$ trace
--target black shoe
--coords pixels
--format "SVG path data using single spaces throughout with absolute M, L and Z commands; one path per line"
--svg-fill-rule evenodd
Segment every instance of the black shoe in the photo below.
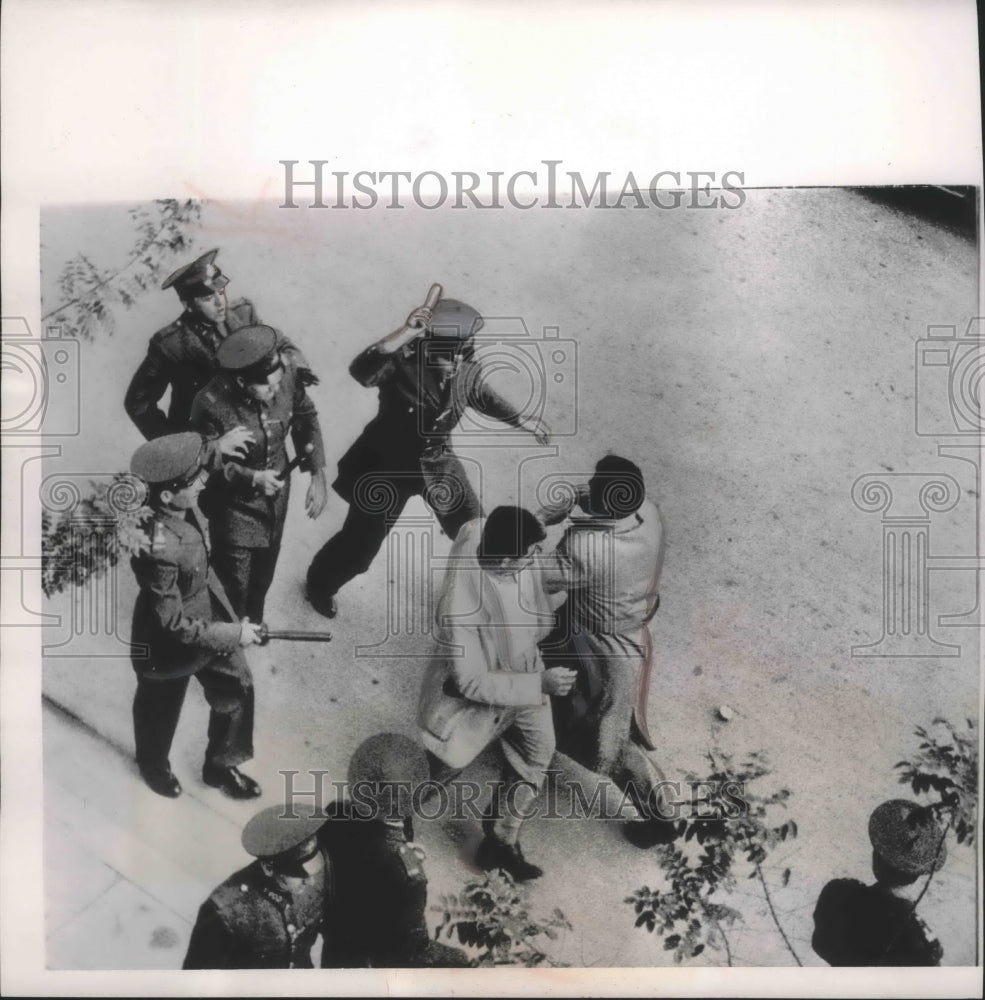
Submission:
M 160 795 L 170 798 L 177 798 L 182 792 L 181 786 L 168 765 L 163 768 L 140 768 L 140 772 L 144 781 L 151 790 Z
M 514 882 L 525 882 L 543 876 L 543 869 L 525 860 L 519 844 L 508 845 L 495 838 L 487 836 L 480 844 L 476 856 L 476 862 L 483 870 L 502 869 L 512 876 Z
M 323 616 L 330 619 L 335 618 L 337 614 L 337 604 L 334 595 L 323 596 L 318 593 L 318 589 L 310 584 L 306 584 L 306 598 L 313 609 Z
M 649 849 L 655 846 L 669 844 L 676 840 L 681 831 L 678 823 L 674 821 L 659 819 L 629 821 L 623 824 L 623 832 L 625 839 L 635 846 L 641 849 Z
M 223 768 L 206 766 L 203 770 L 202 775 L 204 783 L 211 787 L 218 788 L 231 798 L 238 799 L 249 799 L 258 797 L 261 793 L 261 789 L 257 782 L 234 767 Z

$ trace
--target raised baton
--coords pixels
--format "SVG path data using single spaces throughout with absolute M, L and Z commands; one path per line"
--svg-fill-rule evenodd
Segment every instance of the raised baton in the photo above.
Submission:
M 429 290 L 424 303 L 420 308 L 425 308 L 432 311 L 436 306 L 442 295 L 443 290 L 441 284 L 433 283 Z M 419 329 L 426 324 L 407 324 L 406 328 Z

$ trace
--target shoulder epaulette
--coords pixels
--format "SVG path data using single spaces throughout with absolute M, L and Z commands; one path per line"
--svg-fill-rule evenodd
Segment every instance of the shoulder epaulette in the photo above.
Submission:
M 167 546 L 167 538 L 165 526 L 159 518 L 155 518 L 153 522 L 151 540 L 150 552 L 160 552 Z

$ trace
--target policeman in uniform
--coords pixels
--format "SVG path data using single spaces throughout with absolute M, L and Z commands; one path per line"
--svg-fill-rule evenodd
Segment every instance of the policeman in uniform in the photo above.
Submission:
M 225 337 L 239 328 L 258 323 L 253 304 L 244 298 L 229 304 L 225 290 L 229 280 L 214 263 L 219 249 L 213 249 L 173 272 L 162 284 L 162 289 L 174 288 L 184 308 L 180 317 L 151 338 L 146 356 L 131 380 L 124 402 L 126 411 L 146 439 L 187 430 L 191 405 L 195 395 L 214 374 L 216 350 Z M 280 343 L 286 353 L 293 355 L 300 377 L 305 385 L 318 383 L 304 357 L 285 337 Z M 236 429 L 217 442 L 223 455 L 236 455 L 241 452 L 245 431 Z M 170 386 L 171 393 L 167 415 L 158 404 Z
M 448 440 L 467 405 L 495 419 L 527 430 L 546 445 L 551 433 L 544 421 L 518 410 L 490 388 L 474 355 L 474 334 L 484 325 L 481 315 L 469 305 L 453 299 L 441 299 L 432 310 L 424 306 L 412 311 L 405 325 L 368 347 L 350 365 L 350 375 L 363 386 L 379 390 L 379 412 L 340 461 L 333 489 L 351 506 L 342 528 L 318 551 L 307 572 L 307 591 L 313 607 L 328 618 L 336 614 L 335 594 L 343 585 L 369 568 L 387 533 L 410 498 L 421 494 L 433 509 L 443 530 L 453 541 L 461 525 L 480 516 L 482 506 Z M 385 507 L 376 502 L 381 495 L 393 497 Z
M 199 911 L 182 968 L 187 969 L 266 969 L 313 968 L 312 954 L 321 934 L 325 955 L 333 955 L 331 927 L 336 867 L 319 836 L 327 817 L 313 807 L 294 804 L 289 808 L 276 804 L 257 813 L 244 828 L 241 839 L 244 850 L 256 859 L 229 877 L 212 892 Z
M 383 968 L 432 967 L 444 968 L 470 965 L 462 951 L 431 940 L 426 921 L 428 879 L 423 866 L 424 850 L 413 842 L 412 807 L 414 789 L 428 779 L 428 764 L 424 749 L 403 735 L 382 732 L 365 740 L 353 754 L 347 771 L 350 798 L 344 817 L 330 821 L 322 830 L 333 857 L 339 860 L 336 879 L 339 928 L 334 961 L 356 966 Z M 323 965 L 331 965 L 334 959 L 326 958 Z
M 944 953 L 939 942 L 915 912 L 921 893 L 917 880 L 942 866 L 946 858 L 944 833 L 932 810 L 909 800 L 895 799 L 882 803 L 870 816 L 868 832 L 873 849 L 872 868 L 876 881 L 868 886 L 855 879 L 836 879 L 826 884 L 819 897 L 814 913 L 815 929 L 812 940 L 814 951 L 831 966 L 939 966 Z
M 202 506 L 209 516 L 214 565 L 238 617 L 262 622 L 266 594 L 272 581 L 282 539 L 290 489 L 286 444 L 289 434 L 297 454 L 311 475 L 306 501 L 308 517 L 319 517 L 327 500 L 324 449 L 315 406 L 309 398 L 293 357 L 281 348 L 283 341 L 270 326 L 254 325 L 232 332 L 219 346 L 215 357 L 221 370 L 199 393 L 192 404 L 191 423 L 208 438 L 220 438 L 239 426 L 249 432 L 242 458 L 229 458 L 211 475 Z
M 132 623 L 132 662 L 138 678 L 133 710 L 137 765 L 147 785 L 158 794 L 174 798 L 182 789 L 169 764 L 169 752 L 190 677 L 197 676 L 211 709 L 203 781 L 235 798 L 253 798 L 261 793 L 256 781 L 238 771 L 238 765 L 253 756 L 254 693 L 251 674 L 241 648 L 259 642 L 258 627 L 247 622 L 240 623 L 209 564 L 207 531 L 195 503 L 204 485 L 208 451 L 200 434 L 189 432 L 157 438 L 142 445 L 132 456 L 131 471 L 147 483 L 153 516 L 149 525 L 150 547 L 131 558 L 139 588 Z

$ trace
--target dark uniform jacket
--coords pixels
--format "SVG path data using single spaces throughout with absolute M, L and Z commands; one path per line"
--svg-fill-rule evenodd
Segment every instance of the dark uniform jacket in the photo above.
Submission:
M 831 966 L 936 966 L 940 964 L 943 952 L 939 942 L 931 936 L 925 924 L 915 913 L 912 903 L 895 895 L 886 887 L 878 883 L 868 886 L 855 879 L 837 879 L 828 883 L 821 892 L 814 912 L 815 928 L 812 943 L 815 952 Z
M 289 461 L 286 446 L 289 434 L 297 454 L 301 455 L 308 444 L 313 445 L 313 452 L 302 466 L 317 471 L 325 467 L 324 447 L 315 407 L 298 377 L 297 367 L 290 355 L 285 355 L 283 377 L 273 398 L 267 404 L 254 400 L 227 374 L 219 372 L 196 397 L 191 407 L 191 424 L 207 437 L 217 437 L 239 425 L 246 427 L 254 436 L 243 459 L 224 459 L 221 468 L 212 474 L 200 504 L 208 514 L 212 538 L 217 543 L 252 548 L 265 548 L 278 542 L 287 510 L 290 487 L 290 476 L 281 490 L 269 498 L 251 483 L 253 471 L 267 469 L 283 473 Z
M 126 411 L 146 439 L 187 430 L 192 402 L 196 394 L 209 380 L 216 371 L 215 355 L 223 336 L 215 326 L 190 309 L 186 309 L 178 319 L 152 336 L 147 354 L 131 381 L 124 400 Z M 229 333 L 244 327 L 259 323 L 252 303 L 244 298 L 230 304 L 225 321 Z M 309 367 L 303 356 L 287 339 L 282 337 L 281 347 L 293 355 L 298 367 L 305 369 Z M 167 415 L 158 404 L 170 385 L 171 391 L 170 403 Z
M 355 358 L 350 367 L 351 376 L 366 388 L 379 388 L 379 412 L 339 462 L 338 477 L 332 487 L 345 500 L 351 504 L 356 481 L 368 473 L 422 475 L 422 459 L 433 472 L 440 473 L 449 435 L 458 423 L 466 405 L 514 427 L 520 424 L 520 415 L 516 408 L 487 385 L 477 362 L 463 359 L 454 378 L 445 381 L 435 368 L 424 365 L 421 356 L 424 339 L 419 339 L 389 355 L 373 344 Z
M 458 950 L 431 940 L 426 919 L 428 879 L 423 867 L 423 851 L 407 839 L 403 830 L 378 820 L 353 819 L 333 819 L 323 827 L 323 836 L 336 863 L 336 894 L 338 922 L 332 954 L 323 957 L 323 966 L 393 968 L 420 967 L 456 967 L 469 965 L 466 957 Z
M 310 953 L 319 932 L 323 934 L 328 955 L 332 955 L 330 919 L 333 912 L 334 872 L 326 853 L 325 869 L 314 877 L 322 879 L 323 901 L 320 909 L 307 913 L 298 912 L 290 894 L 278 891 L 265 877 L 258 860 L 236 872 L 216 888 L 200 908 L 183 965 L 183 969 L 267 969 L 312 968 Z
M 135 605 L 131 636 L 133 666 L 140 673 L 163 680 L 193 674 L 217 655 L 230 655 L 238 650 L 241 630 L 220 582 L 209 566 L 206 529 L 200 517 L 192 513 L 158 511 L 148 526 L 151 543 L 149 551 L 139 553 L 130 560 L 140 588 Z

